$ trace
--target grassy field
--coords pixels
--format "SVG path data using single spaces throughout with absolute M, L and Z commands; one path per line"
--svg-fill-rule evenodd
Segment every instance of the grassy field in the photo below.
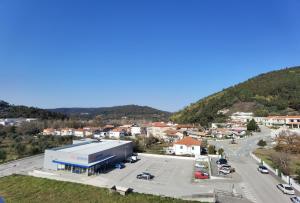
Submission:
M 120 202 L 125 203 L 168 203 L 166 202 L 174 203 L 178 203 L 191 202 L 182 200 L 164 197 L 136 193 L 132 193 L 126 196 L 122 196 L 118 194 L 110 194 L 108 189 L 74 183 L 51 180 L 46 179 L 27 176 L 17 175 L 0 178 L 0 196 L 4 197 L 7 202 L 32 202 L 43 203 L 50 202 L 57 203 L 64 202 L 62 203 L 87 202 L 114 203 Z
M 273 163 L 272 158 L 272 154 L 279 153 L 281 152 L 277 152 L 273 149 L 272 149 L 259 148 L 255 150 L 254 154 L 260 158 L 264 161 L 271 166 L 275 168 L 279 168 Z M 297 169 L 300 169 L 300 154 L 289 154 L 290 162 L 290 167 L 293 174 L 295 173 Z
M 162 143 L 160 144 L 154 144 L 150 146 L 146 149 L 145 148 L 145 153 L 158 154 L 165 154 L 165 149 L 163 149 L 169 146 L 169 144 L 167 143 Z

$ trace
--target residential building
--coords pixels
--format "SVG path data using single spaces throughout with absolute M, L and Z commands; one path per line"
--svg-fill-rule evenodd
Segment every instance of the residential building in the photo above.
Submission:
M 246 123 L 253 119 L 253 113 L 251 112 L 237 112 L 233 113 L 230 117 L 232 121 L 240 122 L 245 123 Z
M 25 122 L 30 122 L 38 120 L 35 118 L 6 118 L 4 119 L 0 119 L 0 125 L 7 126 L 17 126 Z
M 54 135 L 55 129 L 51 128 L 47 128 L 43 130 L 42 134 L 45 135 Z
M 153 122 L 155 123 L 151 123 L 147 128 L 147 137 L 153 136 L 154 137 L 159 139 L 163 139 L 163 138 L 165 135 L 165 131 L 170 129 L 175 128 L 163 122 Z
M 141 127 L 137 126 L 138 125 L 134 125 L 130 127 L 131 135 L 136 136 L 136 135 L 140 135 L 141 133 Z
M 110 131 L 109 132 L 108 134 L 109 138 L 118 139 L 119 139 L 127 134 L 125 129 L 120 128 L 116 128 Z
M 64 136 L 73 136 L 74 134 L 74 129 L 70 128 L 65 128 L 61 129 L 61 135 Z
M 200 141 L 197 139 L 190 137 L 184 137 L 184 138 L 176 142 L 175 142 L 173 146 L 175 155 L 200 155 L 201 153 L 201 141 Z
M 85 133 L 84 129 L 80 129 L 82 128 L 78 129 L 75 129 L 74 132 L 74 136 L 79 137 L 85 137 Z
M 265 119 L 265 125 L 269 127 L 277 127 L 286 126 L 290 128 L 300 128 L 300 115 L 298 116 L 270 116 Z
M 183 134 L 177 130 L 169 129 L 165 131 L 164 132 L 164 136 L 163 134 L 162 139 L 166 142 L 171 142 L 169 143 L 175 142 L 183 138 Z

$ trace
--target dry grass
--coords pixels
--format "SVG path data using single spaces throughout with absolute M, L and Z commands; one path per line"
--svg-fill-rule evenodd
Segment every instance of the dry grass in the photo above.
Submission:
M 48 202 L 52 203 L 57 203 L 64 202 L 62 203 L 91 202 L 112 203 L 116 203 L 120 202 L 125 203 L 168 203 L 166 202 L 175 203 L 184 203 L 190 201 L 187 201 L 176 199 L 136 193 L 133 193 L 126 196 L 122 196 L 118 194 L 110 194 L 108 189 L 85 185 L 76 183 L 64 182 L 33 177 L 28 176 L 16 175 L 0 178 L 0 195 L 5 198 L 6 202 L 23 202 L 44 203 Z
M 277 154 L 275 153 L 280 153 L 282 152 L 277 152 L 273 149 L 258 148 L 254 153 L 254 154 L 273 167 L 276 167 L 272 160 L 272 155 Z M 292 174 L 295 174 L 296 170 L 299 169 L 300 169 L 300 154 L 288 154 L 290 160 L 290 165 L 289 165 L 291 169 Z

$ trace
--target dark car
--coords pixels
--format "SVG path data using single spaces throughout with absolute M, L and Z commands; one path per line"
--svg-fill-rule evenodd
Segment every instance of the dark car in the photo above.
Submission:
M 154 175 L 153 175 L 149 173 L 144 172 L 142 173 L 137 175 L 136 178 L 139 179 L 150 180 L 154 178 Z
M 115 163 L 115 168 L 120 169 L 124 168 L 125 166 L 125 164 L 121 162 L 116 164 Z
M 300 196 L 297 197 L 297 196 L 290 198 L 293 203 L 300 203 Z
M 201 148 L 201 155 L 207 155 L 208 153 L 206 148 Z
M 224 165 L 228 163 L 226 159 L 222 158 L 218 160 L 215 162 L 219 165 Z

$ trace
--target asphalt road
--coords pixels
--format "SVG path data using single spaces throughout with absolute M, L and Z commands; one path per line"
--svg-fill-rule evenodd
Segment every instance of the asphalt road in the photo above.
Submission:
M 15 173 L 22 174 L 26 174 L 30 171 L 37 169 L 41 169 L 43 165 L 43 161 L 44 155 L 35 155 L 37 156 L 32 156 L 27 158 L 21 159 L 3 164 L 0 165 L 0 177 L 7 176 L 11 175 Z
M 270 130 L 262 125 L 261 129 L 263 130 L 260 133 L 256 133 L 252 136 L 241 140 L 237 140 L 238 144 L 230 144 L 228 140 L 220 141 L 210 141 L 209 143 L 216 145 L 217 148 L 222 147 L 225 151 L 225 153 L 229 160 L 231 165 L 235 168 L 237 172 L 241 177 L 241 183 L 236 184 L 237 190 L 241 191 L 243 195 L 251 201 L 257 203 L 281 203 L 290 202 L 290 196 L 285 195 L 280 192 L 275 186 L 280 183 L 279 179 L 271 175 L 261 174 L 257 171 L 257 163 L 250 157 L 249 153 L 253 151 L 257 146 L 257 142 L 261 139 L 269 139 L 270 135 Z

